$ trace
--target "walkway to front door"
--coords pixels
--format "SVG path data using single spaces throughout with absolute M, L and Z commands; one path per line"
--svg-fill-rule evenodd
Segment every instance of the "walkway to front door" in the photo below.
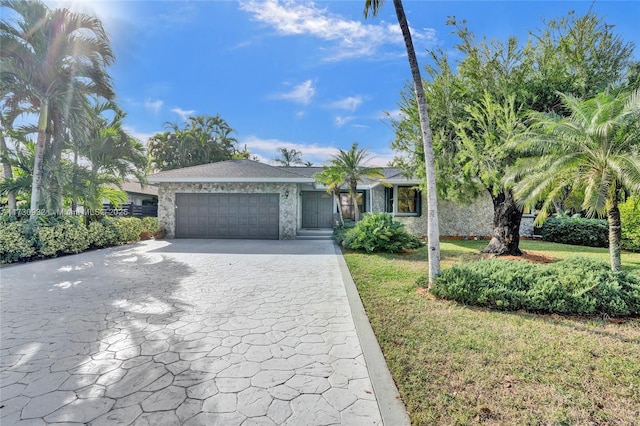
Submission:
M 325 192 L 315 191 L 302 191 L 302 228 L 329 228 L 333 227 L 333 200 L 331 195 Z

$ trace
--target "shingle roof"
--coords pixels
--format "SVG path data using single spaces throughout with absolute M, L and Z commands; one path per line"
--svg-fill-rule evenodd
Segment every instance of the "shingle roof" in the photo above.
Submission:
M 312 178 L 284 169 L 286 168 L 276 167 L 250 160 L 243 159 L 241 160 L 232 160 L 201 165 L 165 171 L 154 174 L 148 177 L 149 182 L 268 182 L 313 182 Z
M 231 160 L 159 172 L 148 177 L 149 182 L 153 183 L 168 182 L 278 182 L 311 183 L 315 181 L 313 174 L 323 171 L 323 167 L 297 167 L 273 166 L 250 160 L 244 159 L 240 160 Z M 411 180 L 404 177 L 398 168 L 390 167 L 383 167 L 382 172 L 386 180 Z M 379 183 L 379 179 L 372 179 L 364 178 L 361 183 L 365 185 L 375 185 Z

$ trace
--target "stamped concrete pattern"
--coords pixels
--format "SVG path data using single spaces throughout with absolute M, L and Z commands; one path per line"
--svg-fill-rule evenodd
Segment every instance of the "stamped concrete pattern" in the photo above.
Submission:
M 177 240 L 153 241 L 0 269 L 1 322 L 0 367 L 0 425 L 76 424 L 121 425 L 380 425 L 381 416 L 346 296 L 333 244 L 329 241 L 216 241 Z

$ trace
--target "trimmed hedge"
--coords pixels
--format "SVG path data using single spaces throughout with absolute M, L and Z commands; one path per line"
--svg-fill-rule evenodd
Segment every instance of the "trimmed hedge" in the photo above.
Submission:
M 87 228 L 78 216 L 68 216 L 56 219 L 56 223 L 37 226 L 35 234 L 40 255 L 44 257 L 55 257 L 62 254 L 78 253 L 86 250 L 90 244 Z
M 388 213 L 368 213 L 363 216 L 362 220 L 356 223 L 355 227 L 348 230 L 344 236 L 343 246 L 352 250 L 360 250 L 368 253 L 377 252 L 388 252 L 392 253 L 399 252 L 405 249 L 413 249 L 421 247 L 421 243 L 419 239 L 413 235 L 405 231 L 403 224 L 394 220 L 392 215 Z
M 587 315 L 602 314 L 613 316 L 640 316 L 640 278 L 625 272 L 613 273 L 605 262 L 585 258 L 575 257 L 550 264 L 533 264 L 523 261 L 485 260 L 456 265 L 443 271 L 435 280 L 430 292 L 440 298 L 457 301 L 469 305 L 477 305 L 500 310 L 518 310 L 523 309 L 534 312 Z M 417 285 L 426 286 L 428 282 L 428 276 L 421 276 Z
M 0 225 L 0 264 L 11 263 L 19 261 L 22 259 L 30 259 L 36 252 L 33 239 L 29 237 L 29 232 L 25 228 L 26 222 L 13 222 Z
M 608 224 L 607 220 L 599 219 L 573 218 L 549 218 L 544 223 L 541 229 L 542 240 L 559 243 L 595 247 L 608 247 Z
M 625 202 L 619 205 L 621 217 L 622 228 L 621 232 L 622 236 L 622 244 L 624 248 L 631 251 L 640 252 L 640 197 L 637 196 L 633 196 L 628 198 Z
M 99 221 L 93 221 L 86 227 L 83 217 L 72 216 L 40 218 L 39 222 L 21 221 L 0 223 L 0 264 L 31 260 L 37 258 L 55 257 L 61 255 L 81 252 L 91 248 L 101 248 L 125 243 L 138 241 L 143 230 L 143 222 L 137 218 L 118 218 L 104 217 Z M 153 227 L 155 221 L 147 221 L 146 226 Z

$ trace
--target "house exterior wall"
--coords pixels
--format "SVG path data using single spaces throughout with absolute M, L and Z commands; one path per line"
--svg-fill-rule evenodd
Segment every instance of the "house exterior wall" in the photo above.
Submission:
M 448 200 L 438 199 L 438 212 L 440 235 L 447 237 L 490 237 L 493 232 L 493 204 L 489 194 L 483 193 L 469 205 L 459 204 Z M 422 237 L 427 236 L 427 200 L 423 194 L 422 201 L 422 216 L 395 216 L 395 219 L 404 224 L 407 230 L 417 236 Z M 385 187 L 378 185 L 371 190 L 373 211 L 380 212 L 385 211 Z M 532 237 L 534 232 L 533 220 L 536 218 L 532 215 L 523 215 L 520 228 L 520 236 Z
M 280 193 L 279 212 L 279 240 L 295 239 L 298 226 L 297 216 L 299 200 L 297 184 L 283 183 L 160 183 L 158 199 L 158 217 L 159 227 L 164 228 L 167 238 L 175 238 L 175 207 L 176 193 Z M 285 195 L 288 190 L 289 196 Z
M 440 236 L 473 237 L 491 236 L 492 232 L 493 207 L 489 194 L 481 196 L 468 205 L 463 205 L 450 201 L 438 199 L 438 212 Z M 422 202 L 422 214 L 418 216 L 395 216 L 395 219 L 404 224 L 407 230 L 417 236 L 422 237 L 427 236 L 427 199 L 423 193 Z M 385 211 L 385 187 L 377 186 L 372 189 L 372 199 L 374 211 Z

